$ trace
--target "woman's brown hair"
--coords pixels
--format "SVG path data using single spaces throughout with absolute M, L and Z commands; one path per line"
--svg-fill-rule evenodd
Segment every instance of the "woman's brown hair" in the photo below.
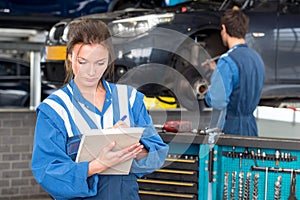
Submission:
M 70 23 L 69 27 L 67 47 L 66 54 L 65 65 L 66 73 L 65 84 L 70 82 L 70 81 L 74 75 L 72 69 L 72 63 L 68 60 L 68 55 L 72 53 L 74 45 L 79 44 L 100 44 L 104 46 L 108 49 L 109 53 L 109 57 L 108 66 L 106 70 L 103 75 L 104 78 L 112 78 L 114 70 L 114 51 L 112 42 L 111 38 L 111 34 L 107 25 L 99 19 L 95 19 L 81 18 Z

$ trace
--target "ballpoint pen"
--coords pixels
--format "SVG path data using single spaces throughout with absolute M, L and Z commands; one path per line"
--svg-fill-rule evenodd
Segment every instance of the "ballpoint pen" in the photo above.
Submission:
M 127 117 L 127 115 L 125 115 L 119 120 L 121 121 L 125 121 Z
M 124 116 L 120 118 L 120 120 L 112 127 L 116 128 L 120 126 L 122 124 L 123 124 L 127 117 L 127 115 L 124 115 Z M 125 124 L 128 126 L 126 123 Z

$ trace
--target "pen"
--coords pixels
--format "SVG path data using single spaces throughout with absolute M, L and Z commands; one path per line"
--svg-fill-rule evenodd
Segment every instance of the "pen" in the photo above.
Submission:
M 126 120 L 127 116 L 128 115 L 125 115 L 121 118 L 120 119 L 113 127 L 115 128 L 119 127 L 122 123 L 123 122 Z
M 125 115 L 119 120 L 121 121 L 125 121 L 125 120 L 127 117 L 127 115 Z

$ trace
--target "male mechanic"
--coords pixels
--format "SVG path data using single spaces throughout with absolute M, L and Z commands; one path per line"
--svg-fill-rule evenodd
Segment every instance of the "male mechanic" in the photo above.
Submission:
M 230 49 L 220 57 L 211 78 L 211 85 L 207 92 L 205 100 L 206 104 L 216 110 L 221 111 L 217 119 L 212 119 L 212 121 L 217 121 L 216 126 L 222 130 L 226 134 L 231 134 L 247 136 L 258 136 L 256 120 L 253 113 L 259 102 L 261 95 L 264 82 L 264 64 L 258 53 L 249 47 L 246 43 L 245 38 L 249 25 L 249 18 L 238 9 L 226 10 L 221 18 L 221 35 L 223 44 Z

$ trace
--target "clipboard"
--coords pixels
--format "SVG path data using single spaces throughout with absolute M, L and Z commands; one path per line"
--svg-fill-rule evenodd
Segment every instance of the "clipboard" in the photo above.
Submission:
M 76 158 L 76 162 L 87 162 L 92 160 L 96 158 L 102 148 L 114 141 L 116 142 L 116 146 L 113 149 L 113 151 L 117 151 L 124 148 L 136 143 L 140 140 L 142 134 L 145 128 L 131 127 L 133 128 L 128 128 L 106 129 L 92 129 L 88 131 L 83 135 L 79 146 L 78 153 Z M 99 174 L 104 174 L 109 175 L 107 174 L 124 175 L 129 174 L 133 159 L 131 159 L 124 162 L 107 169 Z

